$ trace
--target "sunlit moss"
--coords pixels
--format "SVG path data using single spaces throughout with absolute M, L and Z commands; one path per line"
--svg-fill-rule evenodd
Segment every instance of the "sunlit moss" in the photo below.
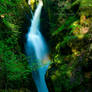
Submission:
M 56 76 L 54 75 L 52 75 L 51 78 L 52 80 L 56 80 Z
M 61 57 L 57 54 L 54 58 L 54 62 L 57 64 L 62 63 L 62 61 Z
M 76 21 L 71 25 L 72 27 L 72 31 L 75 36 L 79 39 L 83 39 L 86 33 L 88 33 L 89 29 L 89 26 L 90 22 L 88 18 L 87 20 L 85 15 L 81 15 L 80 17 L 80 21 Z
M 81 15 L 80 18 L 80 24 L 83 24 L 86 19 L 86 16 L 85 15 Z
M 37 0 L 29 0 L 28 2 L 29 6 L 30 4 L 33 11 L 34 8 L 34 5 L 36 1 Z
M 56 50 L 58 50 L 59 49 L 61 44 L 59 42 L 56 46 Z
M 60 71 L 57 70 L 55 73 L 58 77 L 59 76 L 61 75 L 60 72 Z
M 72 31 L 75 36 L 77 36 L 79 33 L 80 28 L 79 21 L 75 21 L 71 26 L 72 26 Z
M 80 52 L 75 49 L 72 48 L 72 51 L 75 56 L 79 56 L 80 54 Z

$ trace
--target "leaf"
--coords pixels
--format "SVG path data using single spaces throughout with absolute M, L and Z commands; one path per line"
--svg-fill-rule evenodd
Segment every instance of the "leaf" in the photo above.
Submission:
M 74 21 L 77 20 L 76 16 L 72 16 L 74 17 L 69 17 L 64 24 L 60 27 L 54 32 L 53 33 L 52 35 L 54 36 L 55 35 L 62 31 L 68 27 L 69 29 L 69 25 Z

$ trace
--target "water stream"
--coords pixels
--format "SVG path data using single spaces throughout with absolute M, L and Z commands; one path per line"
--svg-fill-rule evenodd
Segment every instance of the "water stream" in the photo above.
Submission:
M 31 26 L 29 28 L 27 35 L 26 34 L 27 39 L 26 46 L 25 45 L 26 52 L 28 59 L 28 63 L 29 61 L 30 68 L 32 68 L 32 76 L 36 85 L 38 92 L 48 92 L 48 89 L 46 85 L 45 78 L 46 70 L 47 72 L 50 61 L 48 55 L 48 49 L 45 41 L 40 31 L 40 17 L 43 4 L 41 0 L 39 0 L 39 4 L 38 4 L 34 14 L 33 17 L 33 19 L 31 21 Z

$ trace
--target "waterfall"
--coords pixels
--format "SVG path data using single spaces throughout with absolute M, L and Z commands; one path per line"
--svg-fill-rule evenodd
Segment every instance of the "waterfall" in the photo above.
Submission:
M 26 52 L 28 59 L 29 64 L 31 69 L 32 69 L 32 76 L 36 85 L 38 92 L 48 92 L 48 89 L 46 85 L 45 79 L 45 75 L 47 70 L 50 63 L 50 61 L 48 55 L 48 49 L 45 41 L 40 31 L 40 27 L 39 29 L 40 23 L 40 18 L 41 10 L 43 5 L 42 0 L 39 0 L 39 4 L 38 4 L 34 14 L 33 17 L 33 19 L 31 21 L 31 26 L 29 28 L 28 32 L 26 36 L 27 37 L 26 46 L 25 45 Z

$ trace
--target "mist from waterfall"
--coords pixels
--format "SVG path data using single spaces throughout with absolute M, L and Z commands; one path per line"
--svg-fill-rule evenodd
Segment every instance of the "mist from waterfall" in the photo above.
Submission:
M 33 16 L 33 18 L 31 22 L 31 26 L 29 28 L 27 35 L 26 34 L 27 39 L 26 46 L 25 45 L 26 52 L 28 59 L 28 63 L 29 61 L 30 68 L 32 68 L 32 76 L 36 85 L 38 92 L 48 92 L 48 89 L 46 85 L 45 79 L 45 75 L 49 65 L 50 61 L 48 55 L 48 49 L 44 39 L 40 31 L 40 20 L 41 10 L 43 5 L 42 2 L 39 2 L 39 3 Z

